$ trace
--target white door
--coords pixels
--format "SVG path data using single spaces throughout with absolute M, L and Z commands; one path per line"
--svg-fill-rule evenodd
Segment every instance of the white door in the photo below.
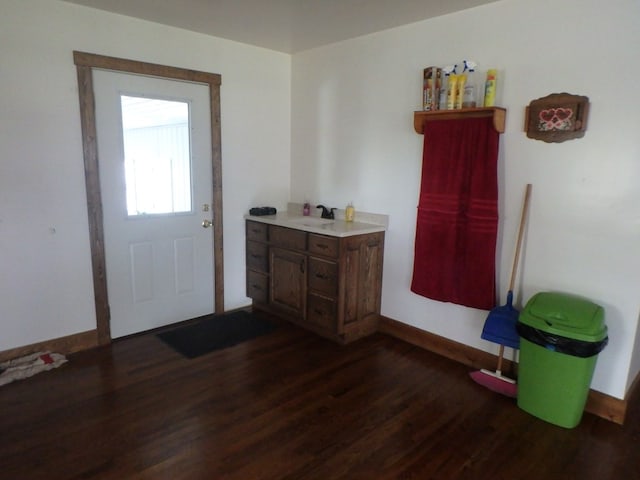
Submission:
M 211 219 L 212 177 L 210 111 L 209 91 L 206 85 L 94 69 L 94 86 L 99 169 L 102 198 L 107 281 L 112 339 L 162 326 L 213 312 L 214 297 L 213 276 L 213 227 L 203 228 L 203 221 Z

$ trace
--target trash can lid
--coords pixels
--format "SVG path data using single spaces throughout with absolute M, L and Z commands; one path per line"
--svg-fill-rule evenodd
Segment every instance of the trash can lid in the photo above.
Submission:
M 540 292 L 533 296 L 527 303 L 520 315 L 518 321 L 545 332 L 577 340 L 597 342 L 603 340 L 607 335 L 607 329 L 604 323 L 604 311 L 602 307 L 586 299 L 570 294 L 555 292 Z

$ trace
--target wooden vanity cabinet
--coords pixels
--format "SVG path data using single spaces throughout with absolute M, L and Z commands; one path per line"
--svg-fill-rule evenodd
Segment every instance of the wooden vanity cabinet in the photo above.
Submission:
M 333 237 L 247 220 L 247 295 L 253 299 L 254 308 L 264 310 L 278 315 L 326 337 L 342 343 L 347 343 L 377 331 L 380 312 L 384 232 L 380 232 L 343 237 Z

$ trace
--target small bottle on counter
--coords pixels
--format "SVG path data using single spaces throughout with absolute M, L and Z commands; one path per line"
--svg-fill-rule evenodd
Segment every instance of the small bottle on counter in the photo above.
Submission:
M 345 210 L 345 221 L 348 222 L 353 222 L 355 217 L 355 209 L 351 201 L 347 206 Z
M 309 216 L 310 214 L 310 204 L 309 202 L 305 202 L 303 206 L 303 216 Z

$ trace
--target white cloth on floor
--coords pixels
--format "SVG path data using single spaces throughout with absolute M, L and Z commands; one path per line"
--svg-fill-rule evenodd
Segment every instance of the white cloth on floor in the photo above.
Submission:
M 0 386 L 7 384 L 13 381 L 30 377 L 38 373 L 56 368 L 67 361 L 65 356 L 57 353 L 44 352 L 35 353 L 0 363 Z

